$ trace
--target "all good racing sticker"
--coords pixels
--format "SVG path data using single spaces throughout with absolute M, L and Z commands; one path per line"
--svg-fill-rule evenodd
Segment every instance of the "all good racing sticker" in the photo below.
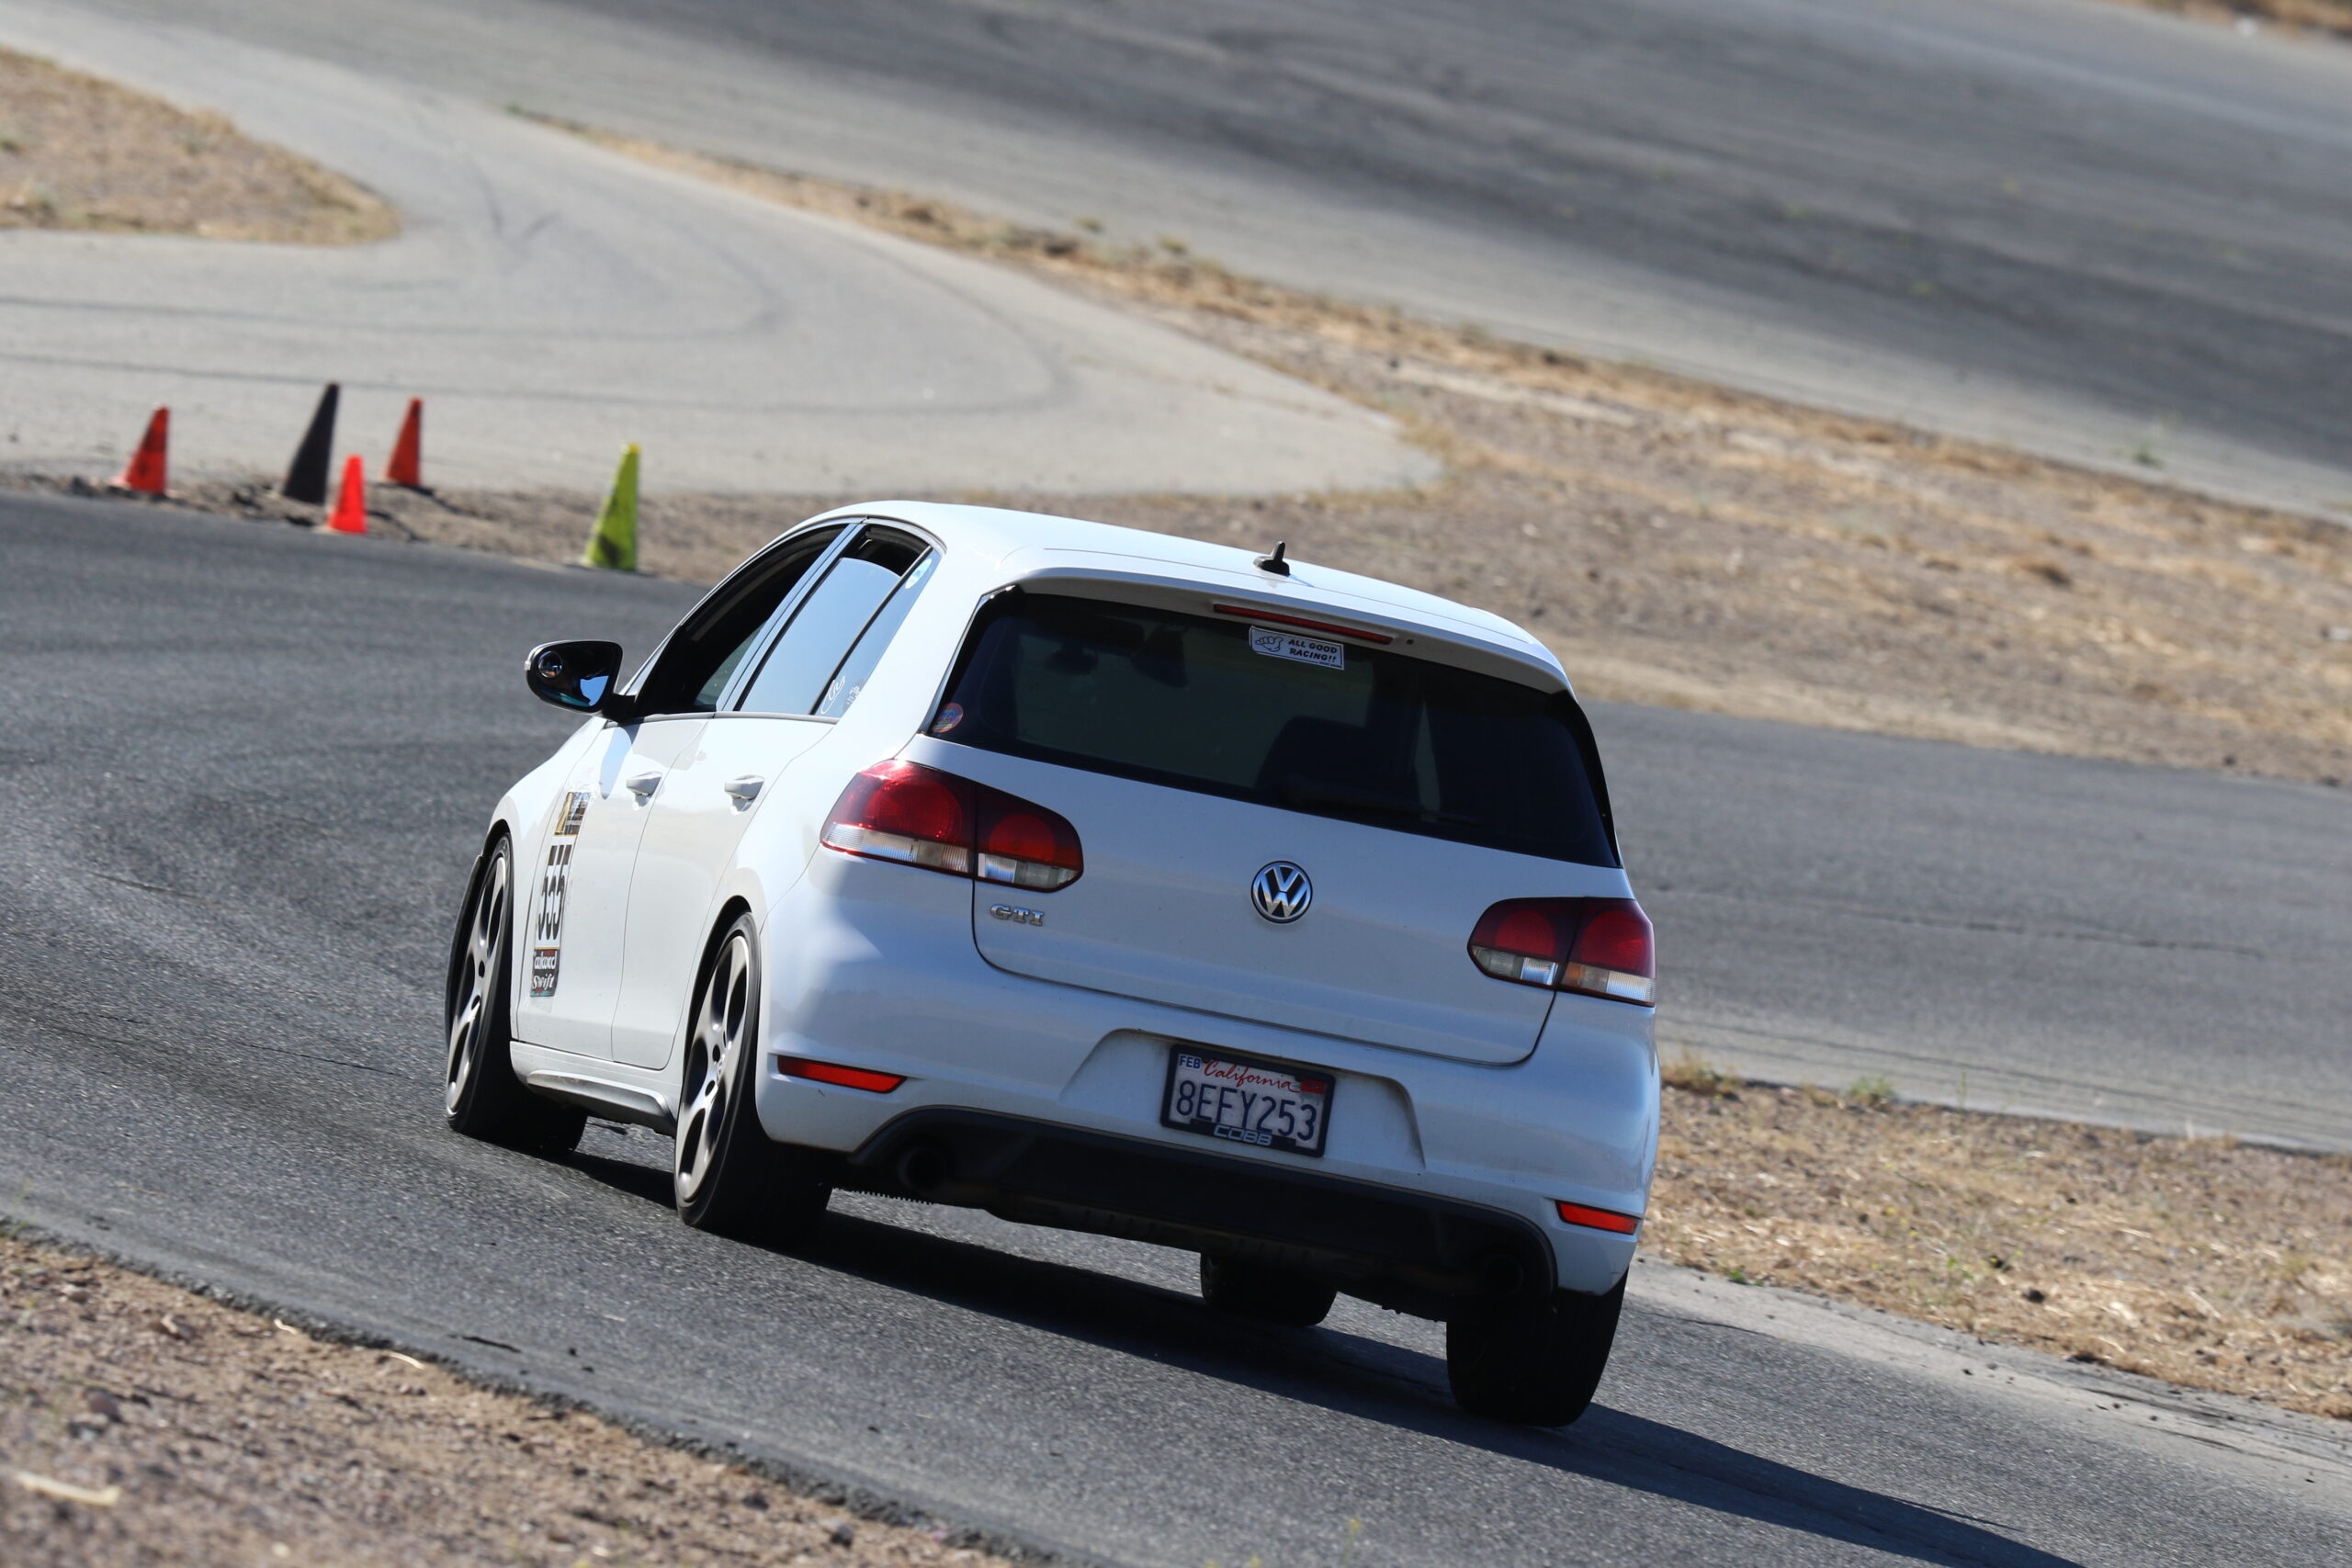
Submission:
M 1249 642 L 1253 651 L 1265 656 L 1293 660 L 1335 670 L 1344 669 L 1345 648 L 1343 644 L 1309 637 L 1291 632 L 1253 625 L 1249 629 Z
M 530 957 L 530 997 L 548 998 L 555 995 L 560 973 L 560 953 L 569 870 L 579 830 L 590 798 L 589 791 L 572 791 L 567 795 L 549 843 L 539 885 L 534 943 Z

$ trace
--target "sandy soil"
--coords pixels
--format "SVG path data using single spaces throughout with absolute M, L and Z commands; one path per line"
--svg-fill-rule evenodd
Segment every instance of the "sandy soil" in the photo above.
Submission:
M 2314 1415 L 2352 1420 L 2352 1156 L 2313 1157 L 2248 1146 L 1888 1103 L 1882 1085 L 1860 1084 L 1844 1095 L 1735 1083 L 1688 1059 L 1669 1071 L 1658 1174 L 1642 1246 L 1666 1258 L 1744 1281 L 1793 1287 L 1943 1325 L 1984 1338 L 2101 1362 L 2186 1385 L 2245 1394 Z
M 15 1237 L 0 1237 L 0 1561 L 12 1568 L 148 1568 L 158 1564 L 416 1568 L 496 1563 L 501 1568 L 594 1568 L 600 1564 L 940 1565 L 1001 1562 L 932 1530 L 854 1518 L 742 1468 L 643 1440 L 600 1418 L 480 1388 L 440 1368 L 397 1353 L 333 1343 L 123 1269 Z
M 0 50 L 0 227 L 176 233 L 222 239 L 332 244 L 362 243 L 388 237 L 398 231 L 398 218 L 388 206 L 353 182 L 281 150 L 245 139 L 223 116 L 188 111 L 20 53 Z

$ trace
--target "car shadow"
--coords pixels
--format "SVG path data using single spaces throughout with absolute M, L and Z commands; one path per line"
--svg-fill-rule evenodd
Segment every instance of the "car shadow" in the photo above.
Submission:
M 1660 1422 L 1596 1404 L 1576 1426 L 1557 1431 L 1514 1427 L 1464 1415 L 1451 1402 L 1442 1359 L 1340 1330 L 1268 1328 L 1215 1312 L 1193 1296 L 1073 1266 L 1022 1257 L 836 1213 L 801 1258 L 869 1280 L 1215 1378 L 1502 1456 L 1711 1510 L 1924 1562 L 1997 1568 L 2072 1568 L 2070 1560 L 2017 1542 L 1969 1518 L 1829 1479 Z
M 1969 1517 L 1831 1479 L 1599 1402 L 1573 1427 L 1555 1431 L 1509 1427 L 1464 1415 L 1452 1405 L 1440 1359 L 1342 1330 L 1269 1328 L 1213 1311 L 1192 1295 L 1066 1263 L 1043 1260 L 835 1211 L 809 1244 L 779 1257 L 1062 1337 L 1493 1454 L 1730 1516 L 1926 1562 L 1987 1568 L 2072 1568 L 2072 1561 L 2016 1541 Z M 668 1206 L 671 1194 L 666 1171 L 581 1153 L 568 1162 L 609 1187 Z

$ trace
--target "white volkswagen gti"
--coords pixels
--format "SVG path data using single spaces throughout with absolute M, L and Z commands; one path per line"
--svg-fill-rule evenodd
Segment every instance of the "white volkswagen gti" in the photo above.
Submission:
M 1292 1328 L 1318 1323 L 1340 1292 L 1445 1322 L 1452 1389 L 1466 1410 L 1548 1426 L 1580 1415 L 1606 1366 L 1654 1164 L 1658 1122 L 1651 932 L 1622 868 L 1592 734 L 1556 660 L 1526 632 L 1491 615 L 1380 581 L 1272 556 L 1080 521 L 965 506 L 886 502 L 828 513 L 786 533 L 710 591 L 626 683 L 616 644 L 555 641 L 528 655 L 531 690 L 584 717 L 577 733 L 501 799 L 470 879 L 447 970 L 447 1119 L 459 1132 L 528 1148 L 568 1149 L 591 1112 L 673 1135 L 676 1206 L 688 1225 L 786 1247 L 809 1234 L 836 1188 L 980 1207 L 1005 1218 L 1193 1249 L 1213 1306 Z

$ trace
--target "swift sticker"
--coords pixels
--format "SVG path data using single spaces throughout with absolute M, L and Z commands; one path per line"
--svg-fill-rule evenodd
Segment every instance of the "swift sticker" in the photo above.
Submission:
M 556 993 L 560 973 L 560 956 L 569 868 L 591 793 L 574 790 L 567 795 L 548 847 L 539 885 L 534 943 L 530 955 L 530 997 L 550 998 Z
M 1249 629 L 1249 642 L 1252 650 L 1261 655 L 1306 662 L 1334 670 L 1344 669 L 1345 648 L 1343 644 L 1305 637 L 1295 633 L 1253 625 Z

